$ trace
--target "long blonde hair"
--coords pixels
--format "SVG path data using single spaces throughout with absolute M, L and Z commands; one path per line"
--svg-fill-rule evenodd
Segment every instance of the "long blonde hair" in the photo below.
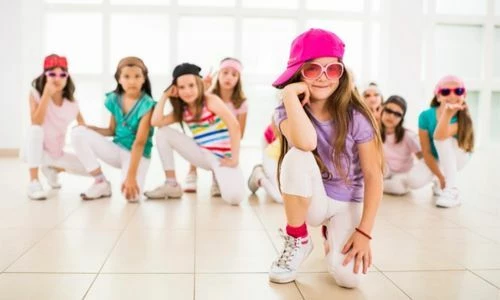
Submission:
M 336 135 L 332 142 L 333 150 L 331 154 L 333 158 L 333 162 L 336 172 L 339 174 L 346 184 L 349 184 L 348 179 L 348 171 L 350 168 L 351 157 L 347 157 L 346 144 L 346 140 L 353 117 L 352 111 L 355 110 L 360 112 L 370 123 L 372 127 L 379 160 L 382 172 L 383 167 L 382 144 L 377 122 L 373 116 L 368 106 L 361 98 L 357 92 L 353 91 L 352 86 L 352 79 L 350 73 L 345 71 L 339 81 L 339 85 L 326 102 L 326 108 L 335 123 L 335 131 Z M 288 142 L 280 131 L 279 136 L 281 143 L 281 149 L 278 164 L 278 180 L 280 177 L 281 164 L 288 149 Z M 313 154 L 322 174 L 323 178 L 328 179 L 333 176 L 329 171 L 324 163 L 321 159 L 316 148 Z M 287 85 L 292 83 L 301 81 L 301 75 L 300 70 L 288 81 L 277 88 L 282 88 Z M 347 161 L 347 171 L 342 166 L 342 161 Z
M 474 148 L 474 139 L 473 124 L 469 109 L 467 106 L 465 109 L 457 112 L 458 126 L 458 133 L 457 131 L 458 139 L 458 144 L 460 148 L 469 153 L 473 152 Z M 437 99 L 436 94 L 432 99 L 430 105 L 432 107 L 439 107 L 440 105 Z

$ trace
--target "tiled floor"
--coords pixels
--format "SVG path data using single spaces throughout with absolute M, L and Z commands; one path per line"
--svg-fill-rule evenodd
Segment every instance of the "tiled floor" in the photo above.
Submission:
M 28 200 L 24 194 L 28 176 L 26 166 L 16 159 L 0 159 L 0 185 L 2 192 L 0 202 L 0 299 L 288 299 L 500 299 L 500 195 L 496 190 L 500 182 L 500 160 L 496 154 L 499 149 L 479 150 L 460 176 L 463 206 L 447 210 L 434 207 L 429 186 L 403 197 L 384 196 L 373 235 L 374 266 L 359 289 L 349 290 L 338 287 L 326 272 L 319 229 L 312 229 L 312 235 L 316 248 L 303 266 L 295 283 L 280 285 L 268 283 L 267 271 L 281 244 L 277 231 L 285 220 L 282 206 L 271 202 L 261 190 L 238 207 L 227 206 L 220 198 L 209 198 L 210 174 L 200 171 L 198 195 L 185 195 L 181 200 L 143 201 L 139 204 L 127 204 L 118 193 L 119 171 L 106 169 L 113 183 L 114 195 L 111 199 L 83 202 L 77 196 L 92 180 L 63 174 L 61 178 L 63 189 L 52 192 L 52 198 L 40 202 Z M 242 161 L 243 170 L 248 176 L 254 162 L 258 162 L 260 155 L 257 149 L 244 149 Z M 163 180 L 158 158 L 154 156 L 146 187 L 151 188 Z M 188 167 L 179 162 L 181 180 Z

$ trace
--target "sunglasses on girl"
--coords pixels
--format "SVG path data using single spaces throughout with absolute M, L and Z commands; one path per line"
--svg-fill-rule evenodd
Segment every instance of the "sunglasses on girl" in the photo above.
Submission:
M 402 118 L 403 116 L 403 114 L 399 112 L 392 110 L 388 108 L 384 108 L 383 111 L 385 113 L 391 114 L 399 118 Z
M 61 72 L 59 73 L 51 71 L 47 71 L 49 72 L 45 72 L 45 74 L 48 78 L 49 77 L 53 78 L 58 77 L 62 78 L 66 78 L 70 75 L 66 72 Z
M 311 63 L 306 63 L 302 69 L 301 72 L 305 79 L 306 78 L 312 80 L 318 79 L 325 72 L 327 79 L 337 79 L 341 77 L 343 73 L 344 69 L 343 65 L 340 63 L 331 63 L 325 66 L 318 63 L 313 62 Z
M 460 87 L 452 89 L 448 88 L 442 88 L 438 90 L 438 93 L 443 96 L 447 96 L 451 94 L 452 91 L 456 96 L 461 96 L 465 94 L 465 88 L 461 87 Z

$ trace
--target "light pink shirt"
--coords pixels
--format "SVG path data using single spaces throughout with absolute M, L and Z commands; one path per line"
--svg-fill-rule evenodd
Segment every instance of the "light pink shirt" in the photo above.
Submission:
M 224 102 L 226 105 L 228 107 L 235 117 L 236 117 L 241 114 L 247 113 L 248 109 L 247 102 L 246 100 L 241 104 L 240 108 L 236 109 L 233 104 L 233 103 L 229 101 L 229 102 L 224 101 Z
M 398 173 L 404 173 L 409 171 L 413 167 L 414 159 L 414 154 L 421 151 L 421 150 L 417 135 L 413 132 L 409 130 L 406 130 L 403 139 L 400 143 L 395 144 L 395 134 L 386 134 L 385 142 L 383 146 L 384 152 L 384 157 L 389 168 L 391 172 Z
M 64 98 L 61 106 L 55 105 L 53 101 L 49 101 L 42 126 L 44 133 L 44 137 L 43 146 L 44 150 L 54 157 L 59 157 L 63 155 L 63 151 L 67 129 L 71 122 L 75 120 L 80 110 L 76 101 L 70 101 Z M 37 90 L 32 89 L 32 94 L 35 102 L 39 103 L 41 99 Z

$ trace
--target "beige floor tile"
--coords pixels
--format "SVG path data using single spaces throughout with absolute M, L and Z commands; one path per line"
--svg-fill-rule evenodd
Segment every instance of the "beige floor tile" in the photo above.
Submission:
M 477 276 L 468 271 L 437 271 L 433 272 L 386 272 L 385 274 L 408 295 L 414 300 L 422 299 L 429 300 L 434 299 L 439 300 L 454 299 L 473 299 L 477 300 L 482 299 L 495 299 L 498 295 L 498 289 Z
M 126 225 L 138 207 L 138 204 L 133 204 L 117 199 L 108 198 L 91 201 L 85 201 L 62 222 L 58 227 L 61 229 L 81 229 L 116 230 L 125 228 Z
M 49 299 L 53 300 L 62 299 L 60 300 L 82 299 L 96 274 L 19 274 L 21 273 L 7 274 L 5 273 L 0 275 L 0 299 L 5 300 L 14 300 Z
M 40 240 L 47 231 L 43 229 L 0 229 L 0 273 L 4 270 L 39 240 Z
M 265 229 L 251 206 L 241 206 L 219 205 L 210 206 L 205 205 L 203 206 L 198 206 L 196 212 L 196 227 L 200 230 L 258 230 Z
M 196 206 L 186 201 L 174 199 L 170 199 L 168 200 L 149 200 L 144 202 L 138 207 L 136 212 L 129 222 L 128 229 L 153 229 L 194 230 Z
M 500 288 L 500 270 L 472 270 L 472 272 L 494 285 L 498 288 Z
M 466 244 L 446 243 L 441 243 L 438 245 L 433 245 L 434 249 L 441 252 L 451 259 L 453 259 L 462 265 L 469 269 L 500 269 L 500 255 L 493 255 L 499 253 L 500 253 L 500 244 L 496 243 L 490 243 L 474 244 L 470 243 Z
M 425 228 L 427 229 L 406 229 L 405 231 L 409 233 L 417 239 L 423 242 L 438 245 L 445 243 L 465 244 L 468 243 L 474 244 L 481 243 L 490 243 L 492 241 L 476 233 L 469 229 L 465 228 L 450 228 L 436 229 L 438 228 L 431 229 Z
M 492 227 L 471 227 L 471 229 L 470 230 L 488 239 L 497 243 L 500 243 L 500 228 Z
M 145 299 L 149 300 L 162 299 L 189 300 L 193 299 L 193 274 L 100 274 L 92 286 L 85 299 L 92 300 L 110 300 Z
M 314 274 L 299 274 L 296 283 L 305 299 L 310 300 L 339 299 L 344 299 L 348 300 L 355 299 L 379 299 L 390 300 L 409 299 L 406 295 L 399 290 L 394 284 L 380 273 L 378 272 L 372 272 L 367 274 L 358 288 L 354 289 L 347 289 L 338 286 L 330 275 L 326 273 Z
M 79 206 L 79 203 L 66 204 L 62 204 L 58 201 L 53 199 L 42 201 L 37 201 L 29 200 L 26 204 L 9 209 L 0 210 L 0 228 L 17 228 L 32 229 L 30 228 L 39 229 L 49 229 L 54 227 L 61 222 Z
M 109 273 L 190 273 L 194 272 L 194 231 L 177 230 L 173 231 L 169 230 L 135 229 L 129 229 L 123 234 L 107 260 L 102 272 Z
M 242 300 L 265 299 L 300 300 L 302 298 L 297 288 L 294 284 L 287 284 L 283 285 L 270 283 L 267 274 L 198 274 L 196 277 L 196 299 L 202 300 L 207 299 L 235 299 Z
M 60 272 L 83 273 L 97 273 L 104 263 L 106 258 L 115 244 L 120 232 L 118 231 L 95 231 L 73 230 L 53 230 L 11 266 L 7 270 L 7 272 Z
M 204 231 L 198 230 L 196 234 L 196 272 L 201 273 L 209 272 L 207 273 L 218 272 L 222 273 L 245 272 L 268 272 L 270 265 L 276 256 L 276 252 L 266 232 L 262 230 L 258 231 L 252 230 L 230 231 Z

